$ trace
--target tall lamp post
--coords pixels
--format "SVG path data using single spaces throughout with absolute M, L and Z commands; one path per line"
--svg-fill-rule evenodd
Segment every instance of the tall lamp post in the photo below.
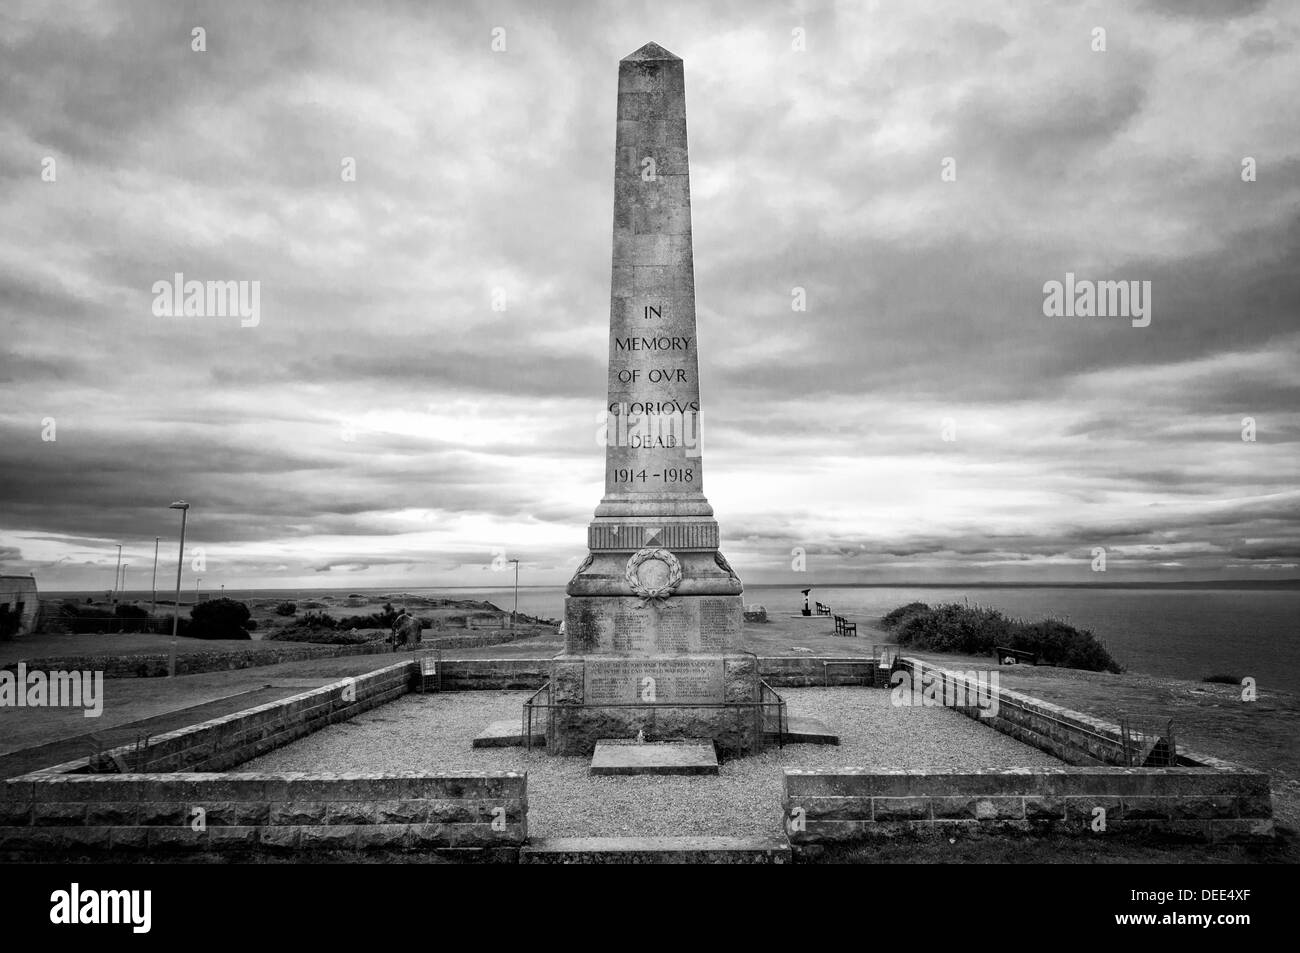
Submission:
M 111 603 L 117 604 L 118 582 L 121 569 L 121 560 L 122 544 L 117 544 L 118 553 L 117 554 L 117 560 L 115 570 L 115 578 Z
M 182 513 L 182 520 L 178 561 L 173 619 L 173 638 L 178 636 L 178 624 L 182 570 L 183 566 L 184 546 L 184 539 L 187 515 L 190 504 L 184 501 L 176 501 L 168 506 L 172 509 L 179 509 Z
M 512 630 L 515 625 L 518 605 L 518 586 L 519 558 L 509 560 L 514 563 L 515 571 L 514 594 L 514 608 L 511 615 L 511 624 Z
M 155 536 L 155 555 L 153 567 L 151 616 L 156 614 L 157 588 L 157 582 L 156 578 L 160 537 Z

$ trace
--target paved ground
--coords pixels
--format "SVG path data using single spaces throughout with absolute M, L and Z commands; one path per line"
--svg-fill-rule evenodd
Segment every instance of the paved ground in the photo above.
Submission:
M 863 688 L 783 689 L 790 713 L 818 718 L 840 732 L 841 746 L 793 745 L 722 763 L 717 777 L 590 777 L 588 757 L 557 757 L 510 748 L 472 749 L 472 738 L 491 721 L 518 716 L 529 693 L 492 691 L 408 696 L 328 728 L 240 766 L 248 771 L 371 771 L 375 772 L 525 770 L 529 773 L 529 836 L 606 836 L 745 835 L 781 832 L 782 767 L 836 767 L 967 768 L 1062 765 L 1061 761 L 945 709 L 892 707 L 887 691 Z

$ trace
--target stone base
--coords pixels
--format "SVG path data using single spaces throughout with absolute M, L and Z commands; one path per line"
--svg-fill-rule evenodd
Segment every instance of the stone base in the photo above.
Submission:
M 633 741 L 604 739 L 597 743 L 590 769 L 591 776 L 615 775 L 718 775 L 718 761 L 713 743 L 692 741 L 657 743 L 640 743 Z
M 813 744 L 838 746 L 840 742 L 839 736 L 826 725 L 814 718 L 788 714 L 786 728 L 783 740 L 784 744 Z M 778 740 L 777 733 L 769 730 L 765 735 L 766 740 L 774 742 Z
M 758 672 L 753 655 L 692 655 L 670 656 L 561 655 L 554 660 L 551 680 L 548 749 L 553 754 L 590 755 L 602 739 L 632 739 L 642 732 L 646 741 L 700 740 L 713 741 L 721 752 L 731 754 L 754 750 L 763 743 L 763 714 L 751 704 L 723 707 L 724 703 L 752 703 L 757 701 Z
M 568 596 L 565 601 L 565 653 L 571 655 L 651 655 L 720 654 L 737 651 L 743 646 L 744 612 L 742 596 L 727 594 L 678 594 L 663 602 L 647 601 L 630 594 Z
M 524 747 L 530 744 L 530 739 L 526 737 L 521 726 L 521 718 L 516 718 L 497 721 L 491 723 L 472 740 L 472 748 L 509 747 Z M 539 748 L 546 746 L 546 736 L 542 727 L 534 724 L 531 745 Z

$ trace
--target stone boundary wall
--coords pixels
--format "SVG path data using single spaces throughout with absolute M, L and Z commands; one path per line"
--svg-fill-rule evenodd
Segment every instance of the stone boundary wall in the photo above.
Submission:
M 148 738 L 141 746 L 125 745 L 103 752 L 97 759 L 92 751 L 83 758 L 41 770 L 37 775 L 91 772 L 90 760 L 95 759 L 95 772 L 140 772 L 223 771 L 306 735 L 330 723 L 341 721 L 407 693 L 416 674 L 413 661 L 403 661 L 354 678 L 348 678 L 282 699 Z
M 258 648 L 247 651 L 223 651 L 176 653 L 176 675 L 185 675 L 266 666 L 287 662 L 338 657 L 391 654 L 391 647 L 386 643 L 366 643 L 358 645 L 310 645 L 268 642 L 277 648 Z M 169 653 L 126 655 L 90 655 L 46 657 L 24 660 L 28 670 L 103 671 L 105 678 L 166 677 L 169 673 Z M 18 663 L 10 663 L 4 669 L 15 671 Z
M 881 675 L 871 659 L 859 657 L 809 656 L 775 657 L 759 657 L 761 676 L 774 687 L 873 686 L 883 686 L 887 684 L 887 679 L 877 682 Z
M 184 675 L 267 666 L 288 662 L 341 657 L 395 654 L 388 640 L 351 645 L 323 645 L 264 640 L 259 647 L 244 651 L 233 650 L 181 653 L 176 654 L 176 675 Z M 164 677 L 169 675 L 170 653 L 58 656 L 23 660 L 28 670 L 103 671 L 105 678 Z M 440 649 L 444 651 L 491 646 L 535 637 L 536 633 L 512 633 L 508 632 L 494 634 L 439 636 L 427 638 L 420 645 L 421 650 Z M 18 662 L 2 666 L 7 670 L 16 671 Z
M 1125 758 L 1121 730 L 1118 725 L 1017 692 L 999 687 L 994 693 L 997 701 L 997 716 L 983 716 L 979 707 L 971 706 L 955 710 L 1022 742 L 1045 751 L 1072 765 L 1094 765 L 1125 766 Z M 901 661 L 913 678 L 936 679 L 954 697 L 975 698 L 976 682 L 961 672 L 954 672 L 908 656 Z M 1205 767 L 1223 770 L 1242 770 L 1239 766 L 1218 758 L 1190 751 L 1178 746 L 1177 764 L 1190 767 Z
M 981 831 L 1104 836 L 1151 833 L 1208 841 L 1269 838 L 1274 832 L 1269 777 L 1259 772 L 1197 768 L 1070 767 L 1037 769 L 1015 768 L 964 772 L 859 768 L 844 768 L 827 771 L 784 769 L 784 803 L 789 838 L 796 850 L 850 842 L 906 835 L 943 836 Z M 1104 809 L 1104 828 L 1098 827 L 1098 808 Z
M 541 658 L 469 659 L 444 659 L 442 663 L 442 676 L 441 683 L 443 691 L 495 690 L 532 690 L 542 687 L 552 675 L 552 658 Z
M 258 648 L 246 652 L 228 651 L 177 653 L 176 675 L 240 669 L 316 659 L 372 655 L 393 655 L 400 658 L 403 653 L 393 653 L 388 642 L 335 646 L 267 642 L 277 648 Z M 444 659 L 444 690 L 533 689 L 540 687 L 550 675 L 552 656 L 536 658 L 478 659 Z M 795 657 L 760 657 L 760 675 L 775 687 L 805 687 L 871 685 L 874 669 L 868 659 L 849 657 L 799 656 Z M 161 677 L 168 676 L 169 655 L 156 653 L 142 655 L 45 657 L 25 661 L 28 670 L 103 671 L 106 678 Z M 535 637 L 531 635 L 514 636 L 508 633 L 491 635 L 451 636 L 424 639 L 419 650 L 440 649 L 444 652 L 509 643 Z M 15 672 L 18 663 L 11 663 L 2 667 Z
M 484 690 L 526 690 L 539 688 L 551 677 L 553 657 L 543 658 L 470 659 L 443 659 L 443 691 Z M 871 685 L 874 669 L 870 660 L 852 657 L 797 656 L 793 657 L 759 657 L 760 675 L 773 687 L 805 687 Z
M 125 860 L 123 852 L 141 851 L 151 862 L 160 856 L 230 854 L 232 859 L 293 852 L 302 860 L 317 852 L 346 856 L 364 852 L 421 852 L 421 859 L 515 862 L 527 838 L 527 773 L 492 772 L 474 775 L 423 773 L 417 775 L 272 773 L 219 774 L 31 775 L 0 782 L 0 856 L 10 860 L 93 859 L 111 851 L 114 862 Z

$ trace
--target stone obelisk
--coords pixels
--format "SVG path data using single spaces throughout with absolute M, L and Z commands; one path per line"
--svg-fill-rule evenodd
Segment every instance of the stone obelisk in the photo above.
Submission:
M 551 750 L 566 753 L 589 752 L 597 740 L 631 737 L 642 730 L 649 739 L 711 738 L 724 750 L 744 749 L 754 742 L 758 680 L 754 657 L 740 653 L 743 623 L 742 584 L 718 549 L 719 529 L 703 490 L 699 384 L 683 61 L 652 42 L 620 61 L 617 107 L 608 391 L 605 408 L 605 492 L 588 530 L 588 555 L 567 587 L 565 652 L 553 664 Z

